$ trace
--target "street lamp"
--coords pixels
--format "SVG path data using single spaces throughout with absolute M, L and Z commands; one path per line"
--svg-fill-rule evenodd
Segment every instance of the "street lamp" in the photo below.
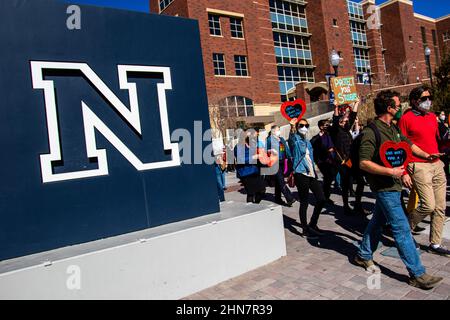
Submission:
M 369 65 L 367 66 L 368 78 L 370 89 L 371 92 L 372 90 L 372 85 L 371 70 L 371 66 Z
M 335 72 L 335 75 L 337 78 L 338 74 L 338 68 L 340 61 L 340 57 L 338 53 L 333 49 L 330 55 L 330 62 L 333 67 Z
M 432 73 L 430 60 L 431 50 L 427 45 L 425 48 L 425 53 L 426 61 L 428 69 L 428 73 L 430 78 L 431 87 L 433 87 L 433 78 Z
M 337 77 L 338 75 L 338 68 L 340 61 L 340 57 L 338 53 L 333 49 L 330 55 L 330 64 L 333 66 L 334 70 L 334 74 L 328 74 L 326 75 L 328 80 L 329 94 L 329 102 L 330 106 L 334 106 L 334 93 L 331 89 L 331 78 L 332 76 Z

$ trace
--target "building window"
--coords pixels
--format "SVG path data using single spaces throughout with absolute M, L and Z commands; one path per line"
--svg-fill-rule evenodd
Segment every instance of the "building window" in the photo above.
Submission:
M 450 31 L 447 31 L 443 33 L 443 41 L 445 42 L 450 40 Z
M 226 75 L 225 63 L 225 59 L 224 54 L 218 53 L 213 53 L 213 57 L 214 73 L 216 75 Z
M 436 30 L 432 30 L 432 35 L 433 45 L 436 46 L 437 46 L 437 41 Z
M 275 32 L 273 34 L 274 40 L 275 52 L 277 63 L 281 64 L 300 65 L 312 65 L 312 55 L 309 40 L 307 37 L 299 35 L 290 34 Z
M 333 26 L 337 27 L 338 25 L 337 19 L 333 19 Z
M 161 11 L 162 11 L 174 1 L 175 0 L 159 0 L 160 10 Z
M 238 18 L 235 18 L 231 17 L 230 20 L 231 36 L 234 38 L 244 38 L 243 25 L 242 19 Z
M 350 1 L 347 1 L 347 4 L 349 16 L 351 18 L 357 19 L 364 20 L 364 14 L 362 5 L 359 3 L 354 2 Z
M 309 68 L 293 67 L 282 66 L 278 66 L 278 74 L 281 97 L 281 101 L 287 101 L 287 92 L 294 87 L 295 87 L 296 83 L 301 82 L 314 82 L 313 70 Z
M 422 26 L 421 29 L 422 42 L 424 45 L 427 44 L 426 32 L 425 27 Z
M 370 64 L 369 51 L 368 49 L 354 48 L 353 49 L 353 50 L 355 58 L 355 65 L 357 76 L 358 83 L 364 83 L 363 81 L 363 77 L 364 73 L 368 73 L 370 69 Z
M 306 17 L 305 9 L 304 5 L 295 3 L 289 1 L 277 0 L 270 0 L 270 12 L 271 16 L 272 28 L 280 30 L 284 30 L 296 32 L 308 33 L 308 27 Z
M 241 117 L 254 116 L 254 104 L 252 100 L 248 98 L 240 96 L 231 96 L 222 100 L 218 103 L 220 110 L 220 114 L 224 117 Z
M 412 37 L 413 36 L 409 36 L 409 42 L 412 43 L 413 42 Z
M 239 76 L 248 76 L 247 61 L 247 57 L 245 56 L 235 55 L 234 59 L 235 61 L 235 65 L 236 75 Z
M 368 46 L 367 38 L 366 34 L 365 23 L 353 21 L 350 21 L 350 25 L 352 37 L 352 41 L 354 45 L 364 46 Z
M 211 14 L 209 14 L 208 17 L 209 24 L 210 34 L 216 36 L 220 36 L 222 35 L 221 30 L 220 20 L 220 16 Z

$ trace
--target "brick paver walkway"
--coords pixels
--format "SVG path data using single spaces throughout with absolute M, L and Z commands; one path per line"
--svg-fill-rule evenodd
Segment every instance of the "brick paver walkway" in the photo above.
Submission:
M 187 299 L 339 299 L 356 299 L 360 300 L 375 299 L 450 299 L 450 259 L 422 252 L 421 256 L 428 273 L 444 277 L 444 281 L 433 290 L 425 291 L 407 285 L 408 274 L 401 260 L 381 254 L 394 244 L 392 239 L 386 236 L 382 240 L 383 244 L 374 256 L 374 260 L 379 263 L 382 270 L 379 289 L 369 289 L 368 278 L 372 275 L 350 262 L 356 251 L 355 243 L 360 240 L 368 219 L 364 217 L 348 217 L 343 215 L 341 197 L 333 194 L 332 198 L 336 203 L 336 207 L 331 207 L 319 219 L 319 227 L 328 233 L 318 241 L 310 241 L 302 237 L 298 221 L 298 202 L 291 208 L 283 207 L 287 251 L 287 256 L 265 266 L 224 282 L 188 297 Z M 245 196 L 238 191 L 236 186 L 231 186 L 226 194 L 227 201 L 245 202 Z M 424 248 L 428 243 L 428 234 L 423 234 L 415 238 Z M 373 199 L 364 197 L 365 205 L 369 210 L 372 206 Z M 444 244 L 450 246 L 450 239 L 446 239 Z M 273 189 L 268 188 L 269 195 L 273 195 Z M 312 214 L 312 206 L 309 206 L 308 213 Z M 376 278 L 369 282 L 376 284 Z M 366 195 L 370 195 L 368 189 Z M 446 227 L 448 231 L 450 223 Z

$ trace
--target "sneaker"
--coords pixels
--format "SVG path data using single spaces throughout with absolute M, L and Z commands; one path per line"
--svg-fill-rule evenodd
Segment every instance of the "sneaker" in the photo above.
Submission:
M 367 272 L 374 273 L 381 273 L 381 271 L 379 267 L 375 265 L 374 261 L 372 260 L 365 260 L 359 257 L 359 255 L 356 255 L 354 258 L 354 262 L 359 266 L 363 267 Z
M 426 273 L 419 277 L 411 277 L 409 280 L 409 285 L 422 289 L 427 290 L 429 290 L 435 287 L 439 282 L 443 280 L 443 278 L 441 277 L 437 277 L 429 275 Z
M 319 238 L 318 234 L 314 232 L 314 231 L 309 228 L 305 228 L 304 230 L 303 228 L 303 235 L 307 238 L 312 240 L 313 239 L 319 239 Z
M 427 250 L 430 253 L 436 254 L 441 256 L 450 257 L 450 252 L 446 247 L 442 246 L 442 245 L 437 248 L 432 248 L 434 247 L 430 244 Z
M 416 226 L 412 231 L 412 232 L 414 235 L 418 235 L 425 230 L 427 229 L 419 226 Z
M 286 205 L 288 207 L 292 207 L 292 206 L 296 201 L 297 200 L 293 198 L 292 200 L 287 202 Z

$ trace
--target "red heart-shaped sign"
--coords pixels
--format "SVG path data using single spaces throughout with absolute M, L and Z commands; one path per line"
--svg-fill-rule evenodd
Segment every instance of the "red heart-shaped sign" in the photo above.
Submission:
M 403 166 L 406 167 L 410 161 L 412 156 L 412 152 L 410 147 L 408 143 L 403 141 L 398 143 L 391 141 L 385 141 L 380 148 L 380 156 L 381 160 L 385 166 L 391 168 Z
M 294 101 L 287 101 L 281 105 L 281 106 L 280 110 L 284 118 L 285 118 L 289 121 L 290 121 L 296 117 L 298 122 L 306 112 L 306 103 L 302 99 L 298 99 Z

